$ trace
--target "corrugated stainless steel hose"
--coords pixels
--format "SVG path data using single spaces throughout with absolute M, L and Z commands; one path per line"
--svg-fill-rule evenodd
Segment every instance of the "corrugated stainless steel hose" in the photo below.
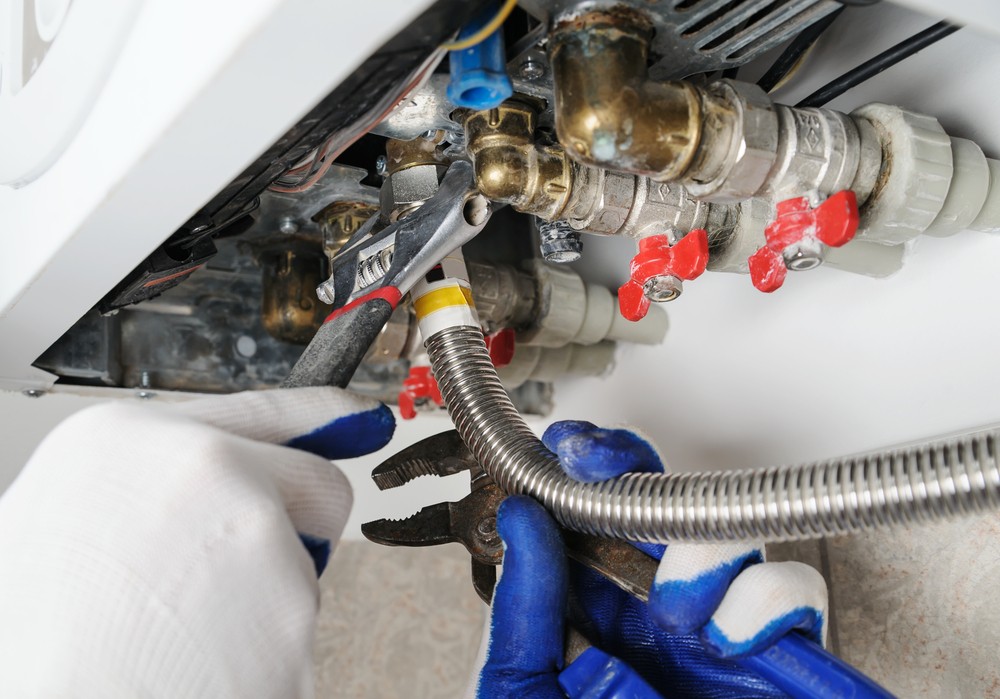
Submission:
M 758 538 L 767 541 L 795 540 L 847 533 L 890 524 L 924 521 L 1000 508 L 1000 473 L 996 452 L 1000 431 L 985 431 L 910 448 L 869 453 L 856 457 L 765 469 L 689 474 L 634 474 L 595 484 L 577 483 L 563 474 L 554 454 L 548 451 L 520 417 L 499 381 L 478 327 L 454 326 L 437 331 L 424 343 L 436 378 L 458 432 L 493 479 L 508 493 L 528 493 L 542 502 L 565 527 L 588 533 L 644 541 L 697 541 Z

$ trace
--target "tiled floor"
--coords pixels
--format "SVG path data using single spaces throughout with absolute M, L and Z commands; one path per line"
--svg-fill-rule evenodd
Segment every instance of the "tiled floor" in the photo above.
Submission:
M 461 698 L 472 672 L 487 609 L 472 590 L 468 555 L 459 544 L 420 549 L 387 548 L 364 541 L 343 541 L 321 581 L 321 611 L 316 657 L 318 672 L 317 697 L 321 699 L 398 699 L 406 696 L 427 699 Z
M 921 699 L 1000 698 L 1000 670 L 996 661 L 1000 644 L 1000 609 L 996 595 L 1000 587 L 1000 516 L 993 514 L 944 523 L 888 530 L 825 541 L 768 547 L 771 560 L 794 558 L 808 562 L 823 571 L 830 589 L 832 623 L 829 648 L 901 697 Z
M 1000 697 L 1000 668 L 996 662 L 1000 645 L 1000 605 L 996 602 L 1000 584 L 1000 516 L 990 516 L 831 541 L 828 546 L 834 608 L 841 656 L 878 678 L 901 697 L 923 697 L 939 699 Z

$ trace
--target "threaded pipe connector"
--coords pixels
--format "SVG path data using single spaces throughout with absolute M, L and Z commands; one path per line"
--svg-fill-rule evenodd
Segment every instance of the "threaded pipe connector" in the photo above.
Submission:
M 579 260 L 582 254 L 583 244 L 579 232 L 572 228 L 566 220 L 546 221 L 539 220 L 538 229 L 540 236 L 540 251 L 546 261 L 552 263 L 563 264 Z

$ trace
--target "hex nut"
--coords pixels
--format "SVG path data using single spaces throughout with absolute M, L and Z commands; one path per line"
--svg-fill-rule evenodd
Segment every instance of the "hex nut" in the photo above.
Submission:
M 394 172 L 387 176 L 380 191 L 380 202 L 383 213 L 388 215 L 389 221 L 396 221 L 402 216 L 414 210 L 437 193 L 440 177 L 444 175 L 445 167 L 427 164 L 414 166 Z

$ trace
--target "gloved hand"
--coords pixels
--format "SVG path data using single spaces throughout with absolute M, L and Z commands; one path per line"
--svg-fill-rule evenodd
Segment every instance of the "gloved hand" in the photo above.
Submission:
M 826 585 L 819 573 L 803 563 L 765 563 L 762 544 L 673 544 L 667 547 L 636 544 L 646 552 L 662 558 L 647 606 L 625 593 L 597 573 L 566 561 L 555 524 L 538 504 L 525 498 L 510 498 L 500 507 L 497 526 L 505 545 L 505 562 L 493 601 L 490 647 L 478 686 L 478 699 L 501 697 L 604 697 L 608 682 L 633 682 L 628 667 L 664 697 L 734 698 L 785 696 L 769 682 L 741 668 L 732 658 L 760 652 L 793 629 L 821 643 L 825 640 Z M 558 455 L 565 472 L 579 480 L 594 482 L 634 471 L 663 471 L 662 462 L 648 442 L 630 431 L 601 429 L 583 421 L 552 424 L 543 437 L 546 446 Z M 579 659 L 563 671 L 563 620 L 568 603 L 581 630 L 602 651 L 619 660 L 619 667 L 594 677 Z
M 347 478 L 327 459 L 355 457 L 379 449 L 390 440 L 395 422 L 387 407 L 334 388 L 306 388 L 231 395 L 166 406 L 118 402 L 83 410 L 62 423 L 43 442 L 0 502 L 0 697 L 309 697 L 313 691 L 313 642 L 318 601 L 317 576 L 342 532 L 352 502 Z

